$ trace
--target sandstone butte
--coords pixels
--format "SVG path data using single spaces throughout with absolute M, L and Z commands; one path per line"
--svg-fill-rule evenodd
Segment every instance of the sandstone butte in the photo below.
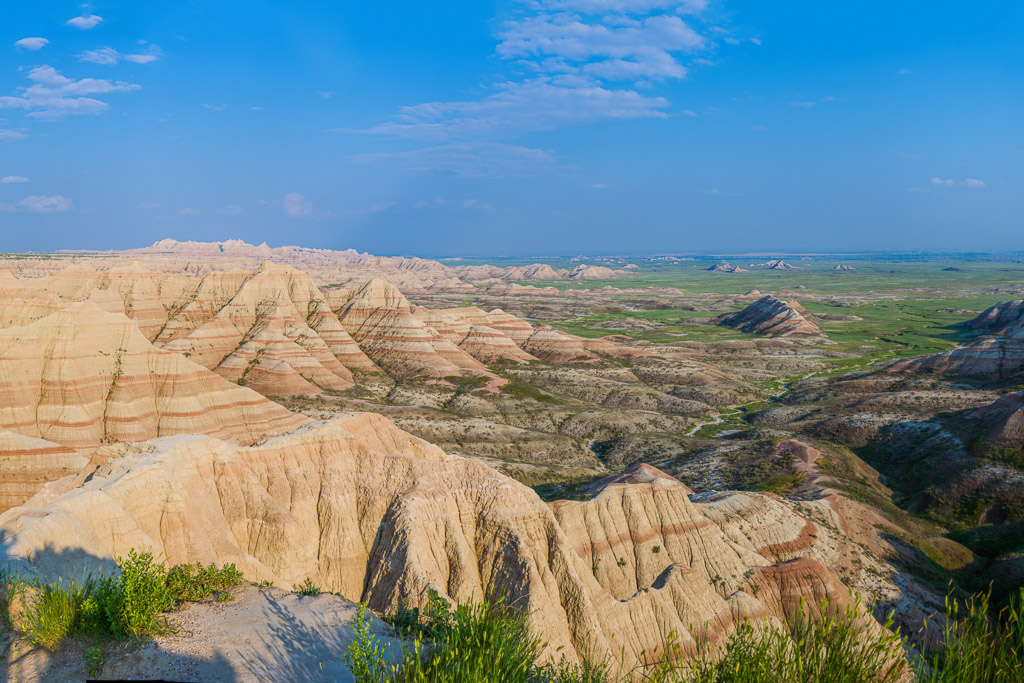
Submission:
M 252 581 L 269 580 L 284 588 L 310 578 L 318 585 L 385 614 L 402 604 L 423 605 L 428 588 L 457 603 L 500 592 L 523 611 L 551 657 L 608 656 L 627 666 L 654 658 L 672 630 L 688 652 L 700 637 L 719 644 L 742 620 L 764 618 L 783 625 L 805 601 L 812 611 L 825 597 L 838 606 L 850 600 L 847 590 L 827 567 L 845 550 L 835 525 L 819 526 L 770 495 L 747 493 L 715 494 L 693 503 L 687 486 L 644 464 L 595 484 L 592 500 L 544 503 L 535 492 L 474 459 L 451 456 L 373 414 L 348 414 L 324 423 L 313 423 L 256 445 L 241 446 L 210 437 L 176 436 L 99 448 L 83 470 L 51 483 L 25 504 L 0 514 L 0 547 L 7 563 L 48 576 L 66 576 L 87 564 L 94 572 L 134 548 L 166 557 L 171 562 L 235 563 Z M 835 522 L 846 503 L 833 497 L 810 501 L 809 505 Z M 881 628 L 865 614 L 864 628 Z M 858 522 L 874 532 L 870 517 Z
M 256 393 L 231 382 L 176 353 L 155 348 L 123 313 L 107 313 L 91 301 L 76 303 L 29 324 L 0 330 L 0 428 L 4 428 L 2 471 L 11 474 L 0 479 L 0 499 L 4 508 L 22 502 L 45 482 L 84 464 L 82 456 L 105 442 L 143 440 L 171 434 L 206 434 L 246 444 L 293 428 L 307 421 Z
M 598 266 L 581 264 L 576 266 L 567 273 L 567 278 L 572 279 L 584 280 L 593 279 L 614 279 L 617 275 L 613 270 L 604 266 Z
M 730 273 L 748 272 L 747 270 L 727 263 L 723 263 L 715 264 L 705 270 L 713 272 Z
M 820 335 L 821 331 L 801 314 L 802 307 L 796 302 L 786 302 L 767 294 L 753 302 L 741 311 L 722 315 L 717 318 L 718 324 L 734 327 L 742 331 L 776 337 L 794 335 Z
M 1024 367 L 1024 299 L 998 303 L 983 312 L 965 325 L 985 333 L 975 341 L 945 352 L 894 363 L 888 367 L 893 372 L 918 371 L 929 371 L 959 375 L 973 375 L 997 378 L 1011 375 Z
M 537 359 L 568 361 L 583 357 L 636 355 L 642 352 L 603 340 L 589 340 L 550 330 L 537 330 L 530 323 L 503 312 L 464 308 L 434 311 L 412 307 L 398 288 L 384 279 L 374 278 L 360 286 L 327 288 L 323 294 L 310 276 L 292 267 L 265 261 L 256 271 L 233 270 L 194 276 L 175 276 L 149 270 L 138 262 L 127 262 L 103 272 L 79 263 L 48 277 L 19 279 L 6 272 L 0 280 L 0 322 L 6 326 L 33 321 L 70 303 L 87 299 L 109 312 L 120 311 L 131 318 L 157 347 L 178 352 L 231 381 L 270 395 L 310 394 L 325 390 L 340 391 L 354 386 L 353 373 L 391 372 L 421 374 L 436 378 L 464 374 L 491 376 L 484 365 L 501 359 L 522 362 Z

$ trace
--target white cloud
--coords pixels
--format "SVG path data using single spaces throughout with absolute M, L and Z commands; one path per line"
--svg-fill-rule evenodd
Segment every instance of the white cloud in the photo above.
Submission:
M 221 214 L 231 215 L 235 215 L 243 213 L 243 207 L 236 205 L 226 205 L 226 206 L 216 209 L 216 213 Z
M 937 177 L 933 177 L 930 182 L 935 185 L 949 187 L 954 185 L 954 180 L 950 179 L 944 179 Z
M 479 96 L 459 101 L 429 102 L 400 108 L 394 118 L 365 130 L 344 130 L 340 132 L 384 135 L 422 142 L 430 146 L 410 151 L 358 155 L 354 161 L 398 163 L 413 172 L 440 171 L 474 175 L 521 171 L 524 165 L 551 164 L 549 153 L 509 144 L 507 139 L 523 134 L 617 119 L 666 118 L 670 113 L 670 101 L 654 93 L 639 92 L 656 87 L 662 81 L 686 78 L 690 61 L 699 61 L 696 54 L 711 47 L 714 41 L 702 32 L 699 14 L 707 5 L 706 0 L 519 0 L 497 35 L 496 55 L 506 64 L 504 77 L 500 77 Z M 498 145 L 501 152 L 497 160 L 484 159 L 480 149 Z
M 553 129 L 564 125 L 586 123 L 607 119 L 625 119 L 666 116 L 664 110 L 670 105 L 664 98 L 645 96 L 631 90 L 606 88 L 591 82 L 544 76 L 521 82 L 503 83 L 497 92 L 483 99 L 453 102 L 434 102 L 402 108 L 396 121 L 375 126 L 366 132 L 437 142 L 461 138 L 480 138 L 498 134 L 505 135 Z
M 187 207 L 182 209 L 179 213 L 184 216 L 194 216 L 200 214 L 200 211 L 190 207 Z
M 804 101 L 802 102 L 795 102 L 791 103 L 791 106 L 807 109 L 813 108 L 817 104 L 812 101 Z
M 0 129 L 0 142 L 9 142 L 23 140 L 28 137 L 24 132 L 8 129 Z M 3 108 L 2 100 L 0 100 L 0 108 Z
M 350 157 L 352 161 L 366 164 L 395 166 L 409 173 L 440 172 L 466 177 L 477 177 L 490 175 L 523 174 L 537 171 L 554 165 L 554 158 L 545 151 L 521 146 L 492 142 L 460 142 L 433 146 L 409 151 L 365 154 Z
M 589 22 L 577 15 L 543 13 L 511 24 L 499 37 L 502 41 L 497 47 L 498 55 L 504 58 L 544 57 L 553 66 L 610 80 L 684 78 L 687 70 L 671 53 L 700 49 L 706 41 L 678 16 L 659 14 L 622 26 L 611 26 L 596 22 Z
M 906 68 L 902 68 L 898 70 L 897 74 L 900 75 L 910 75 L 914 73 L 914 71 L 910 69 Z
M 458 200 L 450 200 L 439 197 L 435 197 L 432 201 L 418 201 L 412 207 L 416 209 L 421 209 L 450 207 L 458 207 L 466 209 L 475 209 L 489 212 L 494 210 L 491 204 L 473 198 Z
M 83 30 L 89 30 L 93 28 L 103 21 L 102 16 L 92 15 L 87 16 L 81 16 L 70 19 L 65 24 L 70 25 Z
M 124 55 L 124 60 L 140 64 L 147 64 L 157 60 L 159 58 L 159 54 L 153 51 L 146 53 L 130 54 Z
M 162 55 L 162 51 L 157 46 L 152 45 L 143 53 L 123 54 L 112 48 L 108 47 L 103 47 L 85 51 L 79 55 L 79 61 L 108 65 L 116 64 L 122 60 L 140 64 L 147 64 L 157 60 Z
M 318 94 L 324 99 L 329 99 L 333 96 L 333 92 L 329 91 L 318 91 Z
M 11 175 L 0 178 L 0 183 L 6 184 L 11 183 L 25 183 L 30 182 L 28 178 L 21 176 Z
M 586 14 L 595 14 L 616 13 L 631 14 L 646 13 L 657 10 L 673 10 L 685 13 L 699 12 L 707 7 L 707 0 L 534 0 L 531 4 L 537 7 L 549 10 L 576 11 Z
M 226 104 L 215 105 L 211 104 L 203 104 L 203 107 L 211 111 L 218 111 L 216 112 L 222 111 L 227 108 Z
M 302 217 L 311 215 L 313 210 L 312 203 L 307 200 L 304 195 L 292 192 L 285 195 L 283 205 L 285 213 L 292 217 Z
M 79 55 L 79 61 L 88 62 L 105 65 L 112 65 L 117 63 L 122 58 L 119 52 L 109 47 L 96 48 L 98 49 L 87 50 Z
M 44 65 L 29 70 L 28 77 L 34 84 L 21 88 L 16 96 L 0 96 L 0 108 L 18 108 L 28 110 L 28 116 L 43 119 L 56 119 L 72 115 L 101 113 L 109 108 L 108 103 L 84 95 L 132 91 L 140 88 L 138 84 L 101 79 L 85 78 L 78 80 L 69 79 L 59 73 L 52 67 Z
M 595 183 L 597 184 L 592 184 L 591 187 L 593 189 L 604 189 L 608 186 L 607 185 L 603 183 Z
M 159 208 L 163 205 L 158 202 L 145 202 L 139 205 L 141 208 L 154 209 Z
M 49 196 L 32 195 L 25 198 L 18 203 L 17 207 L 23 210 L 36 213 L 42 213 L 63 212 L 70 211 L 73 207 L 73 202 L 68 198 L 59 195 Z
M 977 179 L 969 178 L 964 179 L 964 183 L 967 187 L 976 188 L 980 188 L 985 187 L 985 182 L 981 180 Z
M 46 38 L 40 37 L 27 37 L 14 42 L 15 45 L 26 50 L 34 51 L 38 50 L 47 45 L 50 41 Z

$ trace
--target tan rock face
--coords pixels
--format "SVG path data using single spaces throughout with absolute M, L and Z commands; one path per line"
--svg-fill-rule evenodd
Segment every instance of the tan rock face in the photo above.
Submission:
M 770 295 L 766 295 L 750 304 L 747 308 L 739 312 L 719 316 L 717 320 L 719 324 L 737 328 L 741 331 L 777 337 L 792 335 L 821 335 L 820 329 L 805 318 L 794 303 L 787 303 Z
M 802 599 L 844 601 L 847 592 L 821 563 L 805 557 L 778 565 L 751 549 L 742 532 L 733 530 L 734 539 L 690 501 L 686 487 L 653 468 L 641 466 L 596 485 L 592 501 L 544 503 L 532 491 L 475 460 L 454 457 L 397 429 L 381 416 L 355 413 L 247 448 L 206 437 L 170 437 L 132 446 L 109 446 L 96 452 L 94 469 L 53 484 L 28 504 L 0 514 L 0 553 L 15 566 L 30 563 L 45 574 L 65 572 L 84 557 L 101 564 L 133 547 L 166 556 L 172 562 L 234 562 L 252 580 L 270 579 L 283 586 L 310 578 L 318 585 L 386 613 L 405 601 L 421 604 L 429 587 L 458 602 L 501 592 L 526 611 L 532 627 L 549 645 L 549 654 L 573 659 L 583 652 L 624 658 L 627 666 L 655 653 L 670 630 L 676 630 L 683 646 L 691 649 L 707 623 L 712 642 L 728 634 L 740 619 L 756 616 L 784 619 Z M 784 528 L 795 523 L 779 515 Z
M 31 439 L 19 445 L 11 444 L 13 454 L 7 470 L 25 468 L 25 474 L 4 482 L 4 495 L 23 496 L 27 481 L 46 479 L 76 462 L 69 452 L 86 452 L 106 442 L 150 439 L 166 434 L 203 433 L 247 444 L 269 435 L 289 430 L 307 421 L 254 392 L 231 383 L 176 353 L 157 349 L 145 339 L 135 324 L 121 313 L 106 313 L 93 303 L 84 301 L 25 326 L 0 330 L 0 427 Z M 50 464 L 40 464 L 38 454 L 50 447 L 30 440 L 44 439 L 69 450 L 54 453 Z
M 45 483 L 61 478 L 78 471 L 88 464 L 89 458 L 67 447 L 51 442 L 0 429 L 0 511 L 22 504 L 40 490 Z

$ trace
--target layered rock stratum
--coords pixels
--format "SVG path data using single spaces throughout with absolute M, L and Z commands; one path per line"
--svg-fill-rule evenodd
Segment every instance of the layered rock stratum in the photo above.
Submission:
M 767 294 L 753 302 L 742 311 L 723 315 L 716 318 L 719 324 L 737 328 L 742 331 L 776 337 L 792 335 L 821 335 L 820 329 L 801 314 L 802 307 L 796 302 L 786 302 Z

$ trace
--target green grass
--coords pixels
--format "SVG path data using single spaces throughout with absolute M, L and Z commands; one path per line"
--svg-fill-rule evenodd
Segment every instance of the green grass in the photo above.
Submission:
M 965 601 L 946 599 L 946 621 L 941 626 L 940 645 L 926 649 L 925 654 L 914 663 L 919 681 L 942 683 L 970 683 L 976 681 L 1020 681 L 1024 672 L 1024 588 L 1018 588 L 1018 592 L 1011 600 L 1008 606 L 993 615 L 989 607 L 989 597 L 987 593 L 973 596 Z
M 357 683 L 449 681 L 532 683 L 623 683 L 640 680 L 657 683 L 896 683 L 913 673 L 919 683 L 965 683 L 1019 680 L 1024 666 L 1024 588 L 1009 606 L 993 615 L 986 595 L 977 595 L 965 601 L 948 600 L 940 632 L 922 652 L 908 655 L 903 639 L 891 630 L 891 616 L 882 629 L 869 626 L 858 598 L 841 608 L 822 603 L 813 613 L 802 604 L 783 630 L 764 621 L 741 623 L 721 647 L 712 647 L 697 631 L 697 650 L 686 656 L 673 633 L 656 652 L 642 654 L 648 665 L 631 669 L 608 661 L 585 661 L 579 665 L 537 661 L 545 645 L 531 635 L 522 614 L 499 600 L 493 605 L 462 605 L 454 610 L 434 593 L 425 615 L 405 610 L 406 628 L 400 633 L 413 638 L 399 657 L 389 656 L 381 641 L 370 630 L 364 607 L 360 606 L 347 660 Z
M 10 586 L 10 600 L 19 600 L 23 618 L 11 625 L 24 639 L 52 650 L 69 637 L 83 636 L 99 641 L 126 638 L 139 639 L 171 630 L 164 614 L 180 602 L 198 600 L 242 582 L 243 577 L 232 564 L 218 570 L 215 566 L 179 565 L 168 570 L 148 553 L 139 553 L 132 549 L 126 558 L 118 558 L 119 573 L 109 576 L 88 577 L 82 582 L 66 582 L 62 579 L 49 583 L 22 577 L 2 577 Z M 95 657 L 86 652 L 87 662 Z
M 641 680 L 660 683 L 790 682 L 895 683 L 908 669 L 899 636 L 885 630 L 864 630 L 859 601 L 843 609 L 829 609 L 827 604 L 821 605 L 821 619 L 800 608 L 787 631 L 774 628 L 763 622 L 742 624 L 721 649 L 713 649 L 703 642 L 693 658 L 684 658 L 676 637 L 670 634 L 665 645 L 655 652 L 641 656 L 652 664 L 632 669 L 606 661 L 586 661 L 575 666 L 560 662 L 537 662 L 545 644 L 530 634 L 523 614 L 499 600 L 494 605 L 466 604 L 452 610 L 442 599 L 443 609 L 427 620 L 429 631 L 405 630 L 417 635 L 397 660 L 389 658 L 380 640 L 371 633 L 361 606 L 347 659 L 358 683 L 446 681 L 532 683 L 608 683 Z

